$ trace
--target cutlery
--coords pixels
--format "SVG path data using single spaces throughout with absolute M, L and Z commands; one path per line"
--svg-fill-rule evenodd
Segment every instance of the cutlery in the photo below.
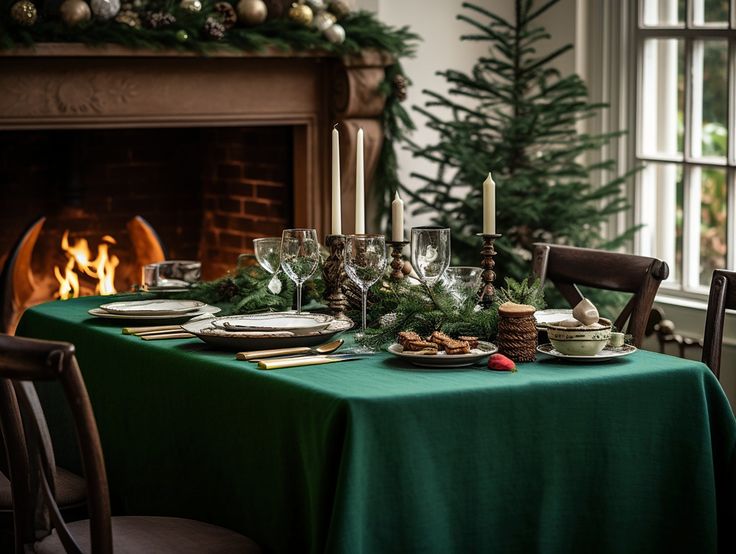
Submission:
M 339 354 L 335 355 L 309 356 L 298 358 L 279 358 L 264 360 L 258 362 L 258 369 L 267 370 L 325 364 L 362 359 L 362 356 L 347 354 Z
M 124 327 L 122 330 L 122 334 L 137 334 L 150 332 L 163 331 L 167 331 L 180 330 L 182 326 L 178 325 L 162 325 L 158 326 L 134 327 Z
M 168 330 L 151 331 L 135 333 L 134 335 L 142 338 L 146 336 L 162 335 L 175 333 L 179 333 L 186 332 L 181 327 L 177 327 L 179 328 Z
M 247 361 L 258 361 L 265 358 L 281 357 L 306 354 L 319 355 L 328 354 L 333 352 L 339 348 L 344 343 L 344 339 L 339 339 L 314 347 L 300 347 L 262 350 L 258 351 L 240 352 L 236 353 L 236 359 Z
M 184 332 L 180 333 L 172 333 L 149 335 L 144 335 L 140 337 L 144 340 L 148 341 L 155 340 L 180 339 L 187 338 L 192 338 L 196 336 L 190 333 Z

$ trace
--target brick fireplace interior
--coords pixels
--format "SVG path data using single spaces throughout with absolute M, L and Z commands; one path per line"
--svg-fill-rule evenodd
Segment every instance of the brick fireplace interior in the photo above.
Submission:
M 26 227 L 41 215 L 48 217 L 34 250 L 33 275 L 53 278 L 52 264 L 63 264 L 65 259 L 59 245 L 64 231 L 69 229 L 71 238 L 86 238 L 93 248 L 104 234 L 113 236 L 117 243 L 110 250 L 120 258 L 116 287 L 124 291 L 139 280 L 140 268 L 130 266 L 131 243 L 125 223 L 138 214 L 146 219 L 157 233 L 170 259 L 198 259 L 203 261 L 203 278 L 212 279 L 235 267 L 238 255 L 252 250 L 252 239 L 261 236 L 279 235 L 282 229 L 292 224 L 293 132 L 291 126 L 237 127 L 106 129 L 71 131 L 0 131 L 0 182 L 2 202 L 3 232 L 0 236 L 0 265 Z

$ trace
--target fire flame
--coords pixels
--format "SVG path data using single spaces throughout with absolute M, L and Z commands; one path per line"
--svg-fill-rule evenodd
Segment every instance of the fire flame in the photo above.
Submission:
M 85 238 L 75 240 L 70 246 L 69 237 L 69 232 L 65 231 L 61 242 L 61 246 L 68 258 L 66 265 L 63 272 L 57 265 L 54 269 L 54 273 L 59 283 L 57 297 L 63 300 L 79 297 L 80 293 L 80 283 L 78 271 L 96 280 L 95 294 L 107 295 L 117 293 L 114 284 L 115 271 L 119 263 L 118 257 L 109 253 L 109 246 L 117 243 L 109 234 L 102 237 L 103 242 L 98 245 L 96 258 L 92 260 L 89 245 Z

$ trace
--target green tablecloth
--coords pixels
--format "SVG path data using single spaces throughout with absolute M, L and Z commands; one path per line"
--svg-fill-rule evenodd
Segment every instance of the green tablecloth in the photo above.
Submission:
M 585 366 L 543 361 L 522 365 L 517 373 L 497 373 L 476 368 L 461 370 L 418 370 L 381 354 L 364 361 L 263 372 L 227 353 L 211 351 L 196 339 L 149 342 L 121 334 L 118 326 L 89 318 L 86 309 L 99 305 L 98 298 L 44 304 L 25 312 L 18 334 L 73 342 L 91 395 L 105 451 L 113 500 L 124 513 L 177 515 L 213 522 L 248 534 L 270 552 L 408 553 L 527 552 L 716 552 L 735 552 L 736 505 L 736 421 L 719 384 L 703 364 L 643 351 L 618 362 Z M 61 461 L 73 463 L 67 452 L 60 452 Z M 55 414 L 53 425 L 63 428 Z

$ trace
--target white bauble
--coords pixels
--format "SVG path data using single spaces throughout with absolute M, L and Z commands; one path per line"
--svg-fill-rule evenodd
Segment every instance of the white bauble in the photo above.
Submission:
M 114 18 L 119 13 L 121 6 L 120 0 L 91 0 L 90 2 L 91 10 L 96 19 L 105 21 Z

